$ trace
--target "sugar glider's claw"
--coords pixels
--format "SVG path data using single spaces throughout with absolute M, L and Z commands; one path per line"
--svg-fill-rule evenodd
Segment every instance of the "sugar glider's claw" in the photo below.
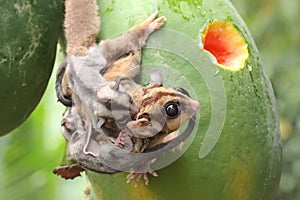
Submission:
M 151 28 L 155 29 L 159 29 L 164 25 L 164 21 L 166 21 L 166 19 L 163 15 L 162 17 L 160 17 L 154 20 L 149 26 Z
M 145 183 L 145 185 L 149 186 L 149 181 L 148 174 L 149 174 L 155 177 L 159 177 L 158 176 L 157 172 L 153 171 L 149 172 L 143 173 L 137 173 L 133 172 L 128 175 L 127 178 L 127 182 L 125 183 L 130 183 L 131 181 L 135 179 L 135 187 L 136 187 L 140 186 L 141 182 L 142 177 L 143 178 Z
M 147 26 L 153 22 L 156 18 L 158 14 L 158 10 L 157 10 L 147 18 L 141 25 L 143 26 Z

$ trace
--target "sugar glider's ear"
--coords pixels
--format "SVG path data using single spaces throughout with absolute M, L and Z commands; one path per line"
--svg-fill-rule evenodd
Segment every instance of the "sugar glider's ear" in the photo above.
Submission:
M 177 88 L 176 90 L 181 93 L 189 97 L 190 97 L 190 95 L 188 91 L 183 88 Z
M 115 85 L 113 87 L 114 92 L 115 91 L 119 91 L 119 87 L 121 82 L 121 78 L 118 76 L 115 81 Z
M 150 85 L 153 86 L 162 86 L 163 84 L 163 77 L 160 71 L 156 69 L 151 69 L 150 74 Z

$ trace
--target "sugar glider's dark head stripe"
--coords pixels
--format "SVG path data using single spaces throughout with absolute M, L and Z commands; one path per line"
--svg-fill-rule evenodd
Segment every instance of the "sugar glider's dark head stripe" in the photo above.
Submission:
M 188 91 L 183 88 L 180 88 L 176 89 L 177 91 L 189 97 L 190 97 L 190 95 Z
M 179 93 L 169 92 L 157 92 L 159 93 L 155 93 L 155 95 L 148 97 L 144 99 L 143 100 L 140 105 L 143 107 L 147 107 L 145 106 L 150 105 L 154 104 L 154 102 L 156 102 L 160 99 L 164 97 L 170 96 L 171 97 L 183 97 L 184 95 Z

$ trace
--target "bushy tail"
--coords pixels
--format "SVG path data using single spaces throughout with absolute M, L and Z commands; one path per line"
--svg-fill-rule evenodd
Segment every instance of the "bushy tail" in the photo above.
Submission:
M 96 42 L 96 39 L 100 30 L 100 18 L 98 15 L 98 6 L 96 0 L 65 0 L 65 19 L 64 23 L 65 29 L 65 33 L 67 41 L 67 56 L 74 55 L 87 55 L 88 51 L 88 48 Z

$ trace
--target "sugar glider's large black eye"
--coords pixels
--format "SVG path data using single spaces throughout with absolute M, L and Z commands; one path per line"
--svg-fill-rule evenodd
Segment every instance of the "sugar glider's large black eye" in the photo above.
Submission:
M 165 106 L 165 111 L 167 115 L 167 117 L 172 118 L 172 119 L 177 117 L 180 113 L 181 112 L 180 108 L 179 103 L 173 102 L 168 102 Z

